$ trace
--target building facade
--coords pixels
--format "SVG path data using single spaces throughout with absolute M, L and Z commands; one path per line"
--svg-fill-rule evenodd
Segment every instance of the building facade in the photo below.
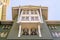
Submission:
M 0 20 L 6 20 L 6 10 L 9 4 L 9 0 L 0 0 Z
M 60 40 L 60 21 L 50 20 L 48 20 L 48 7 L 42 6 L 37 6 L 27 5 L 29 6 L 24 6 L 12 7 L 12 21 L 0 21 L 0 31 L 1 29 L 0 34 L 0 39 L 3 40 Z

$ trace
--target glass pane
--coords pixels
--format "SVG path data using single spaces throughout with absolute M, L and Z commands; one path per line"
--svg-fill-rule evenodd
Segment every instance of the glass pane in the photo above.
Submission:
M 25 14 L 25 11 L 23 11 L 23 14 Z
M 25 19 L 25 17 L 22 17 L 22 21 L 26 20 Z
M 27 29 L 23 29 L 23 35 L 28 35 L 29 33 L 28 34 L 28 29 L 26 28 Z
M 38 21 L 39 20 L 38 17 L 35 17 L 35 21 Z
M 34 21 L 34 17 L 31 17 L 31 21 Z
M 29 20 L 29 17 L 26 17 L 26 20 Z
M 37 35 L 36 31 L 38 30 L 34 29 L 31 29 L 31 35 Z

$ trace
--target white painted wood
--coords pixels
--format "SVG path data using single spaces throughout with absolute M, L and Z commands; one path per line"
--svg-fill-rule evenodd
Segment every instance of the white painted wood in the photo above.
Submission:
M 40 27 L 40 25 L 38 25 L 38 27 L 39 37 L 42 37 Z
M 21 37 L 21 24 L 19 27 L 18 37 Z
M 43 20 L 41 8 L 40 7 L 40 12 L 41 20 L 40 18 L 42 24 L 43 22 Z

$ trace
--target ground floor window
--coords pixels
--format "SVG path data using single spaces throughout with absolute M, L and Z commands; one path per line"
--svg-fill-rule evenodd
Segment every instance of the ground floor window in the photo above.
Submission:
M 60 32 L 52 32 L 53 37 L 60 37 Z
M 23 31 L 22 35 L 28 35 L 28 29 L 24 29 L 21 31 Z
M 36 31 L 38 30 L 34 29 L 31 29 L 31 35 L 37 35 L 37 32 Z
M 8 25 L 3 25 L 2 29 L 7 30 L 11 29 L 10 28 L 10 26 Z
M 7 32 L 0 32 L 0 37 L 6 37 L 7 36 Z
M 37 35 L 37 29 L 31 28 L 33 29 L 29 29 L 26 28 L 22 29 L 22 35 Z

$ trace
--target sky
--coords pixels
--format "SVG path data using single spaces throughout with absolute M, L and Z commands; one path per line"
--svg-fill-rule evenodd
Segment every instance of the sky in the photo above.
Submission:
M 30 5 L 41 6 L 39 5 L 43 6 L 47 6 L 48 8 L 48 20 L 60 20 L 60 0 L 10 0 L 10 3 L 7 9 L 7 17 L 6 15 L 7 19 L 8 20 L 12 20 L 12 7 L 17 6 L 19 6 Z

